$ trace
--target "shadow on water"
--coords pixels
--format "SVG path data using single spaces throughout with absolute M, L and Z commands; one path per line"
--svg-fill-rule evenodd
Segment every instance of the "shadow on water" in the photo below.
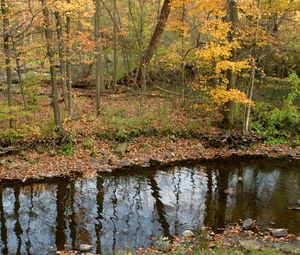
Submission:
M 1 254 L 55 254 L 55 250 L 70 249 L 78 249 L 81 244 L 93 244 L 93 252 L 105 254 L 111 254 L 112 250 L 131 250 L 151 244 L 150 237 L 180 235 L 184 230 L 189 229 L 198 230 L 205 224 L 215 229 L 234 223 L 239 219 L 252 218 L 257 219 L 258 223 L 267 228 L 273 221 L 276 227 L 288 228 L 291 233 L 300 234 L 300 212 L 287 210 L 287 206 L 294 205 L 300 198 L 300 164 L 286 160 L 274 160 L 259 158 L 234 158 L 225 160 L 218 160 L 157 169 L 144 169 L 137 171 L 123 171 L 109 175 L 100 176 L 92 180 L 55 180 L 42 183 L 20 184 L 6 183 L 0 183 L 0 229 L 1 233 L 0 248 Z

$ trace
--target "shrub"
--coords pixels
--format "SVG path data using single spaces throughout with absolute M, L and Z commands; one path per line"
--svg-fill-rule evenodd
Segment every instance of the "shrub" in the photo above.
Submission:
M 93 138 L 88 139 L 84 141 L 83 146 L 85 149 L 92 149 L 92 148 L 95 144 L 95 138 L 91 137 Z
M 276 143 L 276 144 L 285 142 L 289 138 L 296 136 L 294 135 L 300 134 L 300 111 L 299 107 L 295 104 L 295 100 L 300 99 L 300 81 L 298 77 L 295 73 L 289 75 L 288 79 L 291 85 L 291 91 L 288 95 L 281 108 L 276 108 L 272 109 L 271 105 L 266 103 L 261 103 L 256 106 L 253 113 L 251 127 L 253 130 L 260 134 L 266 135 L 272 137 L 268 142 L 272 144 Z
M 74 154 L 74 143 L 70 141 L 62 145 L 61 146 L 59 152 L 59 153 L 63 155 L 70 156 Z

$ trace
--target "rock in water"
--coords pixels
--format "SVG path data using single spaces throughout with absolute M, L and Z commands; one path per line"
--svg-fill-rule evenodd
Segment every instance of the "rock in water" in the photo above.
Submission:
M 297 201 L 297 205 L 299 205 L 300 207 L 300 199 L 298 200 Z
M 196 235 L 190 230 L 185 230 L 183 233 L 183 237 L 190 238 L 194 237 Z
M 249 219 L 246 219 L 243 223 L 242 227 L 245 229 L 247 229 L 251 228 L 253 224 L 253 220 L 251 218 L 247 218 Z
M 238 182 L 243 182 L 243 177 L 239 176 L 241 177 L 238 177 L 238 180 L 237 178 Z
M 93 246 L 88 244 L 80 244 L 79 250 L 82 252 L 87 252 L 91 250 Z
M 279 238 L 281 237 L 285 237 L 289 234 L 288 233 L 287 229 L 270 229 L 272 236 L 275 237 Z

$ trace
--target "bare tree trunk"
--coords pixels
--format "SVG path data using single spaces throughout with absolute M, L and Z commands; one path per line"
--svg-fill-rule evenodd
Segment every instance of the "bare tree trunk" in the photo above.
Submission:
M 140 15 L 140 19 L 139 34 L 138 32 L 139 38 L 139 61 L 142 57 L 142 53 L 144 37 L 144 2 L 143 0 L 139 0 Z M 140 89 L 140 101 L 139 112 L 140 118 L 143 114 L 143 110 L 144 94 L 146 86 L 146 69 L 145 67 L 142 71 L 141 77 L 139 85 Z
M 65 59 L 66 59 L 64 47 L 63 38 L 62 20 L 61 16 L 59 12 L 55 12 L 56 24 L 56 28 L 58 44 L 59 53 L 60 67 L 60 71 L 62 88 L 63 96 L 66 108 L 67 110 L 68 108 L 68 99 L 67 95 L 66 76 L 66 63 Z
M 44 29 L 47 46 L 47 52 L 50 65 L 51 83 L 52 109 L 53 107 L 55 125 L 57 130 L 60 132 L 64 131 L 63 130 L 60 114 L 59 104 L 58 100 L 58 96 L 57 85 L 56 76 L 54 52 L 55 52 L 53 42 L 53 31 L 51 31 L 51 15 L 47 0 L 41 0 L 43 10 L 44 20 Z
M 68 101 L 67 99 L 68 105 L 68 110 L 69 116 L 72 116 L 73 114 L 73 105 L 72 86 L 72 78 L 71 67 L 70 56 L 71 58 L 70 48 L 69 41 L 70 43 L 71 18 L 69 14 L 67 14 L 66 19 L 66 37 L 67 41 L 66 54 L 66 79 L 67 95 Z M 70 0 L 67 1 L 70 2 Z
M 137 79 L 136 79 L 139 85 L 146 83 L 142 80 L 145 76 L 145 71 L 148 64 L 149 64 L 154 53 L 165 28 L 170 12 L 171 7 L 170 6 L 171 0 L 164 0 L 159 19 L 149 44 L 144 54 L 140 60 L 139 66 L 137 72 Z
M 252 100 L 254 85 L 255 81 L 256 65 L 255 60 L 252 60 L 251 66 L 250 77 L 250 82 L 248 88 L 247 94 L 247 98 L 250 100 Z M 244 135 L 248 135 L 249 131 L 249 121 L 250 117 L 251 107 L 250 105 L 246 105 L 245 108 L 243 126 L 243 133 Z
M 120 34 L 119 35 L 121 39 L 122 47 L 122 53 L 125 64 L 126 62 L 127 71 L 128 73 L 131 69 L 131 65 L 128 52 L 128 46 L 126 44 L 125 39 L 123 33 L 120 33 L 121 22 L 120 14 L 119 13 L 118 8 L 116 8 L 116 11 L 118 19 L 119 26 L 118 27 L 118 31 Z
M 256 61 L 254 57 L 257 46 L 258 35 L 257 31 L 259 26 L 261 11 L 261 0 L 257 0 L 257 18 L 255 35 L 253 51 L 252 56 L 251 70 L 249 88 L 248 86 L 247 98 L 252 101 L 254 87 L 255 81 L 256 65 Z M 246 105 L 245 108 L 244 116 L 243 129 L 243 133 L 244 135 L 248 135 L 249 133 L 249 124 L 251 109 L 251 105 Z
M 182 101 L 182 105 L 185 105 L 185 79 L 186 81 L 185 72 L 185 40 L 184 31 L 181 31 L 181 87 Z M 181 21 L 183 24 L 185 20 L 186 8 L 184 4 L 182 8 L 182 14 Z
M 115 10 L 116 12 L 116 17 L 114 20 L 114 14 L 112 14 L 110 10 L 105 3 L 105 1 L 103 0 L 101 0 L 101 2 L 103 6 L 106 10 L 112 21 L 113 23 L 116 18 L 117 24 L 116 22 L 117 27 L 116 28 L 117 33 L 119 33 L 118 37 L 120 37 L 122 45 L 121 49 L 123 57 L 123 61 L 126 63 L 127 71 L 128 73 L 131 69 L 128 53 L 128 47 L 127 47 L 123 33 L 120 33 L 121 21 L 120 15 L 118 10 L 117 5 Z
M 15 43 L 12 37 L 11 39 L 13 48 L 15 57 L 15 60 L 17 68 L 17 73 L 19 82 L 20 90 L 22 98 L 24 109 L 24 110 L 28 110 L 27 100 L 26 99 L 23 83 L 21 73 L 21 68 L 20 61 L 17 50 Z
M 96 106 L 97 116 L 101 115 L 100 114 L 100 95 L 102 90 L 104 90 L 104 86 L 103 67 L 103 62 L 102 58 L 103 52 L 102 48 L 101 35 L 100 31 L 101 29 L 101 1 L 99 0 L 95 0 L 95 32 L 96 52 Z
M 238 23 L 238 1 L 236 0 L 228 0 L 228 19 L 230 23 L 231 21 L 231 30 L 229 35 L 228 38 L 229 41 L 233 41 L 236 36 L 236 34 Z M 231 129 L 233 126 L 233 103 L 234 102 L 230 101 L 229 102 L 225 104 L 224 109 L 223 119 L 224 127 L 227 129 Z M 228 70 L 227 74 L 228 80 L 227 90 L 229 91 L 235 87 L 237 78 L 237 74 L 233 71 L 232 70 Z M 232 53 L 231 61 L 235 62 L 237 59 L 237 50 L 233 48 Z
M 113 91 L 116 91 L 117 81 L 117 74 L 118 70 L 117 68 L 118 64 L 117 59 L 117 5 L 116 0 L 113 0 L 113 56 L 114 54 L 113 61 L 113 85 L 112 87 Z
M 6 76 L 7 90 L 7 94 L 8 106 L 11 107 L 13 103 L 12 95 L 11 91 L 12 79 L 11 56 L 9 40 L 10 36 L 9 31 L 9 25 L 10 27 L 9 20 L 9 16 L 6 0 L 1 0 L 1 7 L 3 26 L 3 32 L 4 52 L 5 58 Z M 10 118 L 9 122 L 11 127 L 13 126 L 12 119 Z

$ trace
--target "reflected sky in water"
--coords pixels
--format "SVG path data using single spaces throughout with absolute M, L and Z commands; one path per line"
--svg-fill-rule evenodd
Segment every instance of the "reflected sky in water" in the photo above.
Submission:
M 207 225 L 215 229 L 248 217 L 257 219 L 258 223 L 266 227 L 273 221 L 277 227 L 285 227 L 297 235 L 300 231 L 300 212 L 287 210 L 288 206 L 294 205 L 300 197 L 300 171 L 299 164 L 276 160 L 236 158 L 231 160 L 222 160 L 191 165 L 171 167 L 167 169 L 139 169 L 136 174 L 123 172 L 116 174 L 99 177 L 93 180 L 61 181 L 14 186 L 8 183 L 1 183 L 0 188 L 0 228 L 1 232 L 0 249 L 0 254 L 55 254 L 56 250 L 67 248 L 74 249 L 78 248 L 80 244 L 93 244 L 93 252 L 105 254 L 111 254 L 112 250 L 132 250 L 151 244 L 151 236 L 164 236 L 179 235 L 186 229 L 199 230 L 203 225 Z M 243 182 L 238 182 L 238 177 L 243 177 Z

